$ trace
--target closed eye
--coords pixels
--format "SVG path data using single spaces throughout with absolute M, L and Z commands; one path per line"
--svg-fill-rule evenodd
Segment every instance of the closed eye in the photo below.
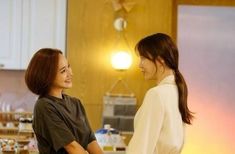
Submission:
M 60 73 L 65 73 L 69 68 L 70 70 L 70 64 L 68 64 L 67 67 L 65 66 L 60 69 Z
M 59 72 L 61 73 L 65 73 L 67 71 L 64 69 Z

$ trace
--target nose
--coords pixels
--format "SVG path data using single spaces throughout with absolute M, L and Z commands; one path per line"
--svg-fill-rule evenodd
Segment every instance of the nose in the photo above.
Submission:
M 71 76 L 73 75 L 72 69 L 70 68 L 68 68 L 67 71 L 68 75 Z
M 142 65 L 143 63 L 140 59 L 139 63 L 138 67 L 139 65 L 139 68 L 142 68 Z

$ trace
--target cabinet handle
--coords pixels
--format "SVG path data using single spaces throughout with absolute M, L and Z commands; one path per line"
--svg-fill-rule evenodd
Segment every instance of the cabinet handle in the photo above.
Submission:
M 0 64 L 0 68 L 3 68 L 4 66 L 4 64 Z

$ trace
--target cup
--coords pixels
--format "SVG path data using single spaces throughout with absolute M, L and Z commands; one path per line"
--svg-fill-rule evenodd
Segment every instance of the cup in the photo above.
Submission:
M 6 127 L 9 128 L 14 128 L 15 127 L 13 122 L 7 122 Z

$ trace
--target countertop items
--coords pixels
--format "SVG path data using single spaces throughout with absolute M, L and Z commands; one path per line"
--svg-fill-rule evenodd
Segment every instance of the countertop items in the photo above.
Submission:
M 0 150 L 1 152 L 6 153 L 14 153 L 16 150 L 16 141 L 13 139 L 0 139 L 0 145 L 1 143 Z
M 18 129 L 19 127 L 19 132 L 25 132 L 23 131 L 32 132 L 33 131 L 32 126 L 32 118 L 20 118 L 19 120 L 19 124 Z
M 30 112 L 20 112 L 7 111 L 3 112 L 0 112 L 0 144 L 0 148 L 1 154 L 8 154 L 13 153 L 13 154 L 17 153 L 22 154 L 26 151 L 28 150 L 29 152 L 28 146 L 32 139 L 33 141 L 34 139 L 34 133 L 32 127 L 32 113 Z M 33 151 L 37 151 L 37 147 L 33 149 L 36 149 L 36 150 Z
M 9 138 L 6 136 L 11 136 L 9 137 L 16 135 L 20 136 L 22 135 L 18 133 L 24 133 L 23 136 L 28 135 L 33 133 L 32 126 L 32 112 L 15 112 L 12 111 L 8 112 L 0 112 L 0 138 L 4 137 L 5 138 Z
M 104 154 L 125 154 L 125 151 L 104 151 Z
M 97 139 L 97 141 L 100 146 L 104 152 L 122 152 L 126 150 L 126 146 L 121 135 L 120 135 L 119 131 L 113 128 L 108 124 L 105 124 L 104 127 L 96 131 L 95 135 Z

